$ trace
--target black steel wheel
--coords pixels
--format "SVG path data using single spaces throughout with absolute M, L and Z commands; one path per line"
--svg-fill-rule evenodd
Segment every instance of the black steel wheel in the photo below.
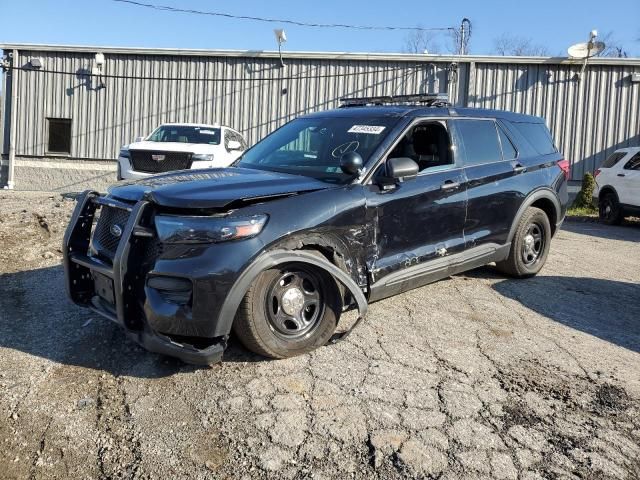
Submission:
M 286 271 L 272 281 L 265 299 L 266 303 L 265 308 L 270 326 L 276 334 L 286 338 L 300 338 L 312 331 L 317 325 L 323 314 L 325 308 L 323 294 L 322 280 L 314 271 L 303 269 L 294 269 Z
M 544 250 L 546 240 L 544 231 L 544 227 L 535 222 L 529 224 L 525 233 L 522 239 L 521 251 L 523 263 L 528 266 L 534 265 L 540 258 L 541 254 Z
M 520 218 L 511 242 L 509 256 L 504 260 L 496 263 L 499 270 L 513 277 L 522 278 L 533 276 L 539 272 L 546 262 L 550 246 L 551 236 L 551 228 L 549 219 L 543 210 L 533 207 L 529 207 Z
M 620 224 L 623 218 L 620 206 L 616 196 L 614 193 L 605 193 L 599 200 L 598 204 L 599 210 L 599 218 L 601 222 L 610 225 L 616 225 Z
M 250 351 L 273 358 L 285 358 L 308 352 L 325 344 L 331 337 L 335 330 L 342 308 L 339 290 L 335 281 L 330 274 L 318 268 L 303 264 L 290 264 L 265 271 L 254 281 L 242 302 L 235 319 L 233 329 L 239 339 Z

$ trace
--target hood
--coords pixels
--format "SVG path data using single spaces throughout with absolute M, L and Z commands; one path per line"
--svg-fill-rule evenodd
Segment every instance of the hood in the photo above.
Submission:
M 309 177 L 241 168 L 221 168 L 217 169 L 186 170 L 153 176 L 140 180 L 113 185 L 108 191 L 111 196 L 124 201 L 138 201 L 145 197 L 162 206 L 176 208 L 224 208 L 233 202 L 267 197 L 280 196 L 331 188 L 336 186 Z
M 142 141 L 132 143 L 124 147 L 130 150 L 164 151 L 173 152 L 189 152 L 197 154 L 201 154 L 213 153 L 219 145 L 201 144 L 178 142 L 164 142 Z

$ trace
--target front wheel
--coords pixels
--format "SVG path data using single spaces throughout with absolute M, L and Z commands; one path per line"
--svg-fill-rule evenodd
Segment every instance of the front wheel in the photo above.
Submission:
M 289 264 L 284 266 L 268 270 L 260 274 L 250 287 L 240 306 L 233 325 L 234 332 L 246 348 L 258 354 L 273 358 L 285 358 L 309 352 L 327 343 L 334 332 L 342 309 L 339 290 L 333 278 L 326 272 L 314 267 L 301 264 Z
M 503 261 L 495 263 L 499 270 L 514 277 L 523 278 L 532 276 L 538 273 L 546 262 L 550 246 L 551 234 L 551 229 L 548 217 L 543 210 L 530 206 L 525 212 L 519 222 L 514 236 L 512 240 L 509 256 Z

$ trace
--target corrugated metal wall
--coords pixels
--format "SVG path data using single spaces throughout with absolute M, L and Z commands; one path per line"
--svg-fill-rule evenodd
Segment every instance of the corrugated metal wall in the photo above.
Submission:
M 356 95 L 379 95 L 393 93 L 446 91 L 446 65 L 361 61 L 286 60 L 287 68 L 280 68 L 279 59 L 226 57 L 107 55 L 104 72 L 111 75 L 152 78 L 148 79 L 105 78 L 106 89 L 95 90 L 97 81 L 92 85 L 84 73 L 92 68 L 93 54 L 49 53 L 21 51 L 19 60 L 24 66 L 32 56 L 42 58 L 43 69 L 78 73 L 73 76 L 33 71 L 18 71 L 18 140 L 15 151 L 18 156 L 44 156 L 47 148 L 47 118 L 72 118 L 72 156 L 76 158 L 103 159 L 115 157 L 121 145 L 128 143 L 136 136 L 148 134 L 159 124 L 165 122 L 216 122 L 233 127 L 243 133 L 251 144 L 296 116 L 313 111 L 338 107 L 338 97 Z
M 550 64 L 533 64 L 477 63 L 471 71 L 468 98 L 468 105 L 472 107 L 502 109 L 544 117 L 553 134 L 557 145 L 572 162 L 572 178 L 579 181 L 586 172 L 592 172 L 617 148 L 640 145 L 640 83 L 631 83 L 632 72 L 640 73 L 640 67 L 627 65 L 589 65 L 580 81 L 576 77 L 582 65 Z
M 579 180 L 585 171 L 593 171 L 615 148 L 640 144 L 640 83 L 631 83 L 631 73 L 640 71 L 640 63 L 625 62 L 589 65 L 581 82 L 574 79 L 581 66 L 557 62 L 501 61 L 475 57 L 419 60 L 419 55 L 408 59 L 364 59 L 360 56 L 319 56 L 285 58 L 286 68 L 280 68 L 279 59 L 250 55 L 177 55 L 106 53 L 105 74 L 132 77 L 152 77 L 157 79 L 105 78 L 106 88 L 96 90 L 86 74 L 92 67 L 94 52 L 20 50 L 15 65 L 24 67 L 32 56 L 41 58 L 44 70 L 70 72 L 74 75 L 19 70 L 14 72 L 17 89 L 17 156 L 47 156 L 47 118 L 72 118 L 72 158 L 113 159 L 121 146 L 150 131 L 161 122 L 219 122 L 241 130 L 252 144 L 287 121 L 303 113 L 336 107 L 340 96 L 397 94 L 420 92 L 448 92 L 456 105 L 504 109 L 545 117 L 559 146 L 573 165 L 572 177 Z M 458 72 L 453 76 L 448 69 L 451 61 L 458 61 Z

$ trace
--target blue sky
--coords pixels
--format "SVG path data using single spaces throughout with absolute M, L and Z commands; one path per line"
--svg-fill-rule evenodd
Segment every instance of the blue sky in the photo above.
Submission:
M 551 54 L 561 54 L 570 44 L 585 40 L 590 30 L 596 28 L 602 33 L 612 31 L 617 43 L 622 44 L 630 56 L 640 56 L 640 0 L 594 1 L 537 0 L 529 2 L 509 1 L 461 1 L 437 2 L 425 0 L 366 1 L 326 0 L 315 2 L 300 0 L 237 0 L 233 2 L 219 2 L 211 0 L 139 0 L 143 2 L 203 10 L 215 10 L 234 14 L 286 18 L 314 22 L 437 27 L 458 25 L 464 16 L 473 21 L 471 53 L 490 54 L 494 48 L 494 39 L 504 33 L 533 39 L 534 43 L 544 45 Z M 3 21 L 0 30 L 0 42 L 129 46 L 271 50 L 276 47 L 272 29 L 283 26 L 289 35 L 286 50 L 399 52 L 402 48 L 406 32 L 359 31 L 340 29 L 319 29 L 157 11 L 107 0 L 0 0 L 0 16 Z M 434 40 L 443 48 L 448 40 L 441 36 Z

